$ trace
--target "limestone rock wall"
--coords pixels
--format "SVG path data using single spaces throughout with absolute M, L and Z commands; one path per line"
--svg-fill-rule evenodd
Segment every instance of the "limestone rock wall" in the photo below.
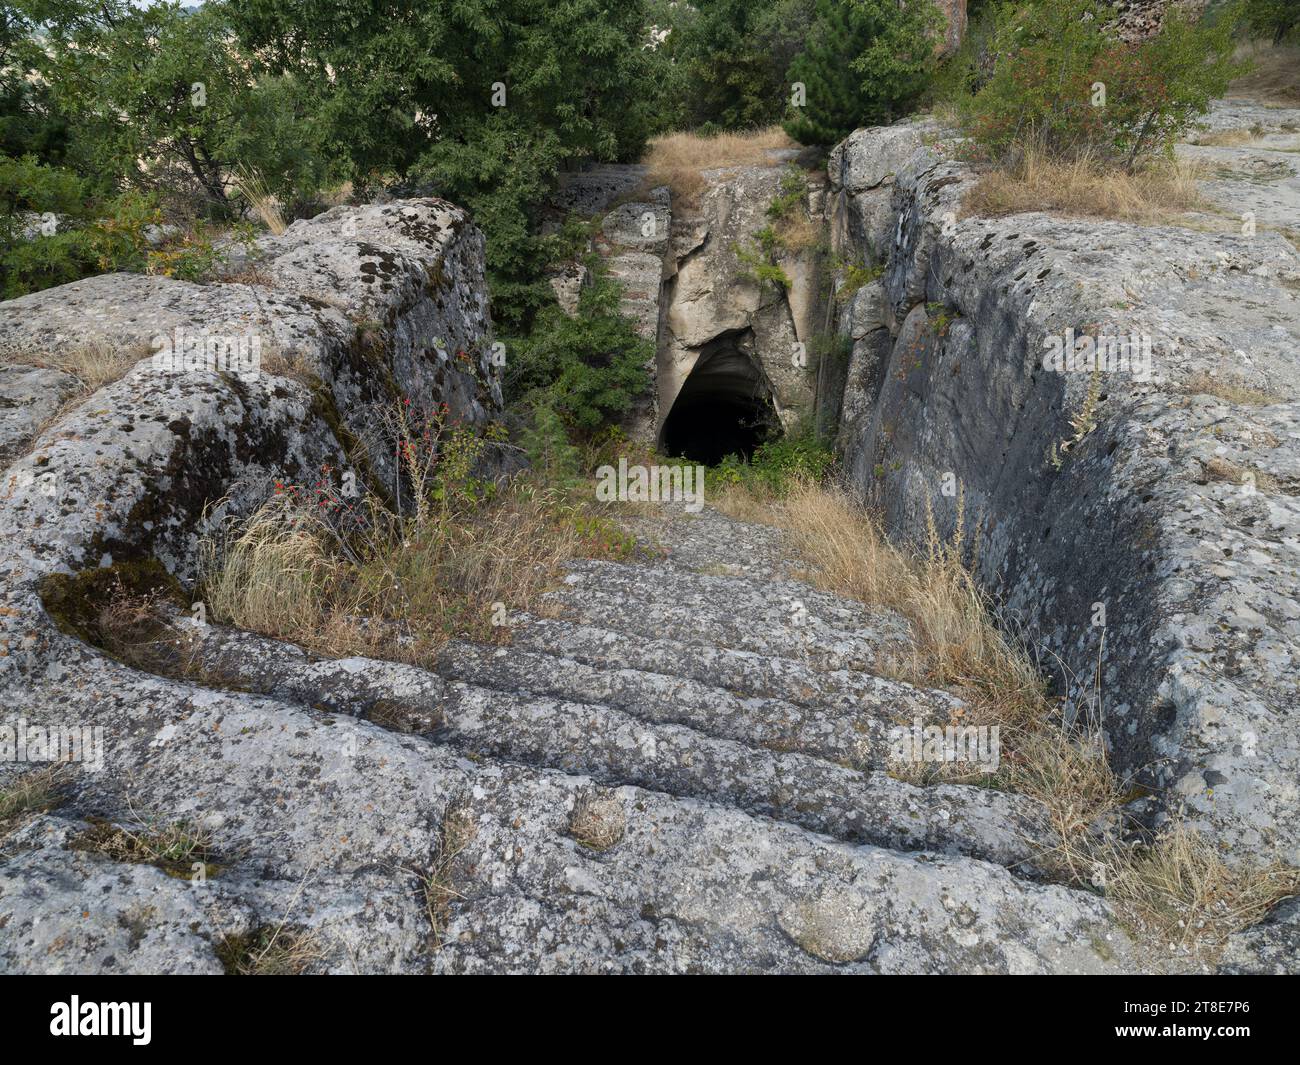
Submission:
M 1103 723 L 1116 764 L 1214 832 L 1233 856 L 1300 862 L 1300 370 L 1300 255 L 1276 228 L 1296 224 L 1281 216 L 1249 232 L 1157 227 L 1029 214 L 997 219 L 963 217 L 960 200 L 974 179 L 967 168 L 926 146 L 925 125 L 857 131 L 831 155 L 829 214 L 838 241 L 884 269 L 881 279 L 844 301 L 839 325 L 854 341 L 838 442 L 855 492 L 880 507 L 893 532 L 919 541 L 931 511 L 948 534 L 961 506 L 978 573 L 1016 626 L 1076 693 L 1101 685 Z M 1053 372 L 1042 367 L 1047 341 L 1068 332 L 1150 338 L 1153 372 Z M 1225 381 L 1258 390 L 1251 403 L 1233 399 Z M 1274 138 L 1290 116 L 1277 113 Z

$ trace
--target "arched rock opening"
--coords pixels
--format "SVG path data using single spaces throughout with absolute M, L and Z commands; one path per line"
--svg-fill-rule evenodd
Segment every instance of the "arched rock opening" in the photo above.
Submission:
M 706 465 L 715 465 L 729 453 L 748 457 L 778 423 L 769 388 L 755 362 L 733 339 L 701 353 L 692 371 L 683 384 L 664 422 L 660 437 L 660 447 L 666 453 Z

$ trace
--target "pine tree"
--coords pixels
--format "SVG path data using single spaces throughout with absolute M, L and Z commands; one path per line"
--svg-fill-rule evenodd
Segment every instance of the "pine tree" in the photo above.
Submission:
M 789 135 L 804 144 L 833 144 L 861 126 L 889 123 L 901 115 L 923 88 L 934 57 L 934 32 L 939 15 L 931 0 L 912 0 L 900 5 L 897 0 L 818 0 L 816 18 L 805 49 L 793 62 L 788 73 L 791 84 L 803 83 L 805 99 L 802 107 L 792 106 L 784 127 Z

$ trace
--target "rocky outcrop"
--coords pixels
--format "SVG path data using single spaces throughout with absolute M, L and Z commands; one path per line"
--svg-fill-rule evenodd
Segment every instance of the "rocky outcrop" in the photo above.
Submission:
M 745 258 L 759 253 L 759 232 L 775 225 L 768 211 L 796 154 L 790 150 L 773 150 L 769 163 L 705 171 L 698 203 L 671 200 L 667 187 L 644 191 L 647 174 L 644 167 L 602 166 L 566 176 L 550 207 L 556 215 L 569 211 L 600 220 L 592 245 L 611 276 L 623 286 L 622 308 L 643 336 L 658 344 L 656 364 L 647 366 L 648 391 L 635 401 L 624 425 L 632 438 L 663 445 L 666 423 L 689 381 L 688 397 L 736 401 L 748 415 L 790 428 L 812 402 L 812 387 L 806 370 L 808 350 L 821 323 L 816 252 L 810 247 L 778 247 L 770 258 L 790 282 L 761 281 Z M 571 314 L 584 277 L 576 263 L 556 269 L 551 281 L 558 298 Z M 809 186 L 797 212 L 809 208 L 819 216 L 822 180 L 816 175 L 803 175 Z
M 1006 615 L 1082 700 L 1098 684 L 1113 761 L 1213 835 L 1236 861 L 1300 863 L 1300 728 L 1300 561 L 1297 444 L 1300 439 L 1300 255 L 1280 231 L 1297 224 L 1284 188 L 1295 168 L 1280 166 L 1248 202 L 1258 226 L 1151 227 L 1032 214 L 993 219 L 966 216 L 961 199 L 974 180 L 969 168 L 926 146 L 927 128 L 917 125 L 854 133 L 831 157 L 833 221 L 845 241 L 885 273 L 848 303 L 840 323 L 855 341 L 840 440 L 850 481 L 901 536 L 920 540 L 931 512 L 948 534 L 963 510 L 978 572 Z M 1060 372 L 1044 367 L 1044 355 L 1083 336 L 1138 339 L 1139 364 Z M 1280 132 L 1235 152 L 1233 167 L 1283 145 Z M 1234 196 L 1223 205 L 1235 220 L 1243 202 Z M 1274 129 L 1299 117 L 1278 113 Z M 1150 343 L 1150 373 L 1139 361 Z
M 368 659 L 322 660 L 292 645 L 195 621 L 184 605 L 203 535 L 220 518 L 249 513 L 274 480 L 306 482 L 364 464 L 381 485 L 386 455 L 365 448 L 383 401 L 443 402 L 471 422 L 496 414 L 497 384 L 485 346 L 481 238 L 458 210 L 435 200 L 338 212 L 271 239 L 223 285 L 119 275 L 96 278 L 0 306 L 0 342 L 17 356 L 87 337 L 131 351 L 160 337 L 260 338 L 257 364 L 175 367 L 146 359 L 57 419 L 8 470 L 0 512 L 0 725 L 34 743 L 58 729 L 102 729 L 103 757 L 66 766 L 60 806 L 0 823 L 0 970 L 8 972 L 217 972 L 268 929 L 287 928 L 312 969 L 342 972 L 733 972 L 1107 972 L 1143 964 L 1102 899 L 1049 882 L 1039 861 L 1044 815 L 1030 799 L 966 786 L 909 784 L 888 772 L 888 740 L 898 721 L 944 721 L 961 708 L 951 697 L 875 677 L 876 658 L 906 639 L 903 621 L 788 580 L 792 554 L 774 531 L 709 515 L 658 522 L 662 561 L 644 565 L 576 564 L 541 618 L 518 617 L 509 652 L 457 642 L 422 667 Z M 161 657 L 150 674 L 117 661 L 95 645 L 95 595 L 113 582 L 166 585 L 179 597 L 174 661 Z M 204 835 L 203 860 L 186 864 L 90 845 L 96 834 L 143 820 Z M 0 788 L 30 765 L 0 762 Z

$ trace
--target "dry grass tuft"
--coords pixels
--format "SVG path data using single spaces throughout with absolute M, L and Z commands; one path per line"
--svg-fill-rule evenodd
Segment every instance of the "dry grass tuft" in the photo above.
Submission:
M 1147 847 L 1112 847 L 1106 862 L 1106 896 L 1134 930 L 1180 949 L 1202 951 L 1222 946 L 1230 936 L 1262 920 L 1274 906 L 1300 892 L 1300 870 L 1276 863 L 1263 867 L 1233 868 L 1225 864 L 1208 838 L 1181 822 Z
M 1236 53 L 1238 59 L 1250 59 L 1254 68 L 1232 83 L 1228 91 L 1231 96 L 1245 97 L 1262 102 L 1295 106 L 1300 106 L 1300 45 L 1276 45 L 1264 42 L 1253 42 L 1240 46 Z
M 569 832 L 573 839 L 583 846 L 595 851 L 602 852 L 610 849 L 623 839 L 626 829 L 626 817 L 622 803 L 613 795 L 584 794 L 576 803 L 569 822 Z
M 99 341 L 70 345 L 65 350 L 40 353 L 18 354 L 11 357 L 13 362 L 39 367 L 59 370 L 75 376 L 82 385 L 82 391 L 75 397 L 76 401 L 121 378 L 140 361 L 151 354 L 150 347 L 141 344 L 119 345 Z
M 280 236 L 287 228 L 280 205 L 268 191 L 262 176 L 250 167 L 239 165 L 234 168 L 230 180 L 237 193 L 245 199 L 253 211 L 273 235 Z
M 450 915 L 451 907 L 456 899 L 463 897 L 454 885 L 454 862 L 475 838 L 477 830 L 472 817 L 464 806 L 452 806 L 446 814 L 427 869 L 408 869 L 416 879 L 429 921 L 434 949 L 440 947 Z
M 697 205 L 705 184 L 702 171 L 735 166 L 756 165 L 774 165 L 770 153 L 775 150 L 797 147 L 779 126 L 772 126 L 749 133 L 723 133 L 713 136 L 684 132 L 671 133 L 652 139 L 641 162 L 650 168 L 646 186 L 650 188 L 666 185 L 671 189 L 675 203 L 691 206 Z
M 282 923 L 278 925 L 263 925 L 243 934 L 225 937 L 216 944 L 216 953 L 228 975 L 301 975 L 312 964 L 326 956 L 319 934 L 313 931 L 291 928 Z
M 916 638 L 912 655 L 884 664 L 890 673 L 909 682 L 956 689 L 992 715 L 985 724 L 1019 725 L 1038 716 L 1044 707 L 1044 684 L 1030 657 L 1008 642 L 995 623 L 983 593 L 961 561 L 963 532 L 960 519 L 952 540 L 942 543 L 933 525 L 925 553 L 912 557 L 889 542 L 875 517 L 842 494 L 805 481 L 796 485 L 782 503 L 775 505 L 739 488 L 727 491 L 716 501 L 720 510 L 743 520 L 773 521 L 790 530 L 797 548 L 809 564 L 812 581 L 825 589 L 880 607 L 896 610 L 910 621 Z
M 1218 147 L 1233 147 L 1248 143 L 1256 139 L 1258 134 L 1249 129 L 1235 128 L 1208 132 L 1194 133 L 1189 139 L 1191 143 L 1201 146 Z
M 500 488 L 490 501 L 452 504 L 433 500 L 433 469 L 411 471 L 413 515 L 399 518 L 370 494 L 349 509 L 355 527 L 344 533 L 312 497 L 277 494 L 245 523 L 227 527 L 224 534 L 206 542 L 202 555 L 204 599 L 217 620 L 304 645 L 327 656 L 368 655 L 421 664 L 448 639 L 461 636 L 484 642 L 503 642 L 511 614 L 541 609 L 541 595 L 557 582 L 564 562 L 576 557 L 626 557 L 636 545 L 583 502 L 574 502 L 560 492 L 520 478 Z
M 27 813 L 44 811 L 58 805 L 62 798 L 61 778 L 65 768 L 62 764 L 55 763 L 22 774 L 0 790 L 0 823 Z
M 1235 405 L 1248 406 L 1263 406 L 1283 401 L 1280 396 L 1248 386 L 1229 378 L 1220 378 L 1204 372 L 1197 372 L 1184 384 L 1184 390 L 1192 395 L 1199 394 L 1212 395 Z
M 127 826 L 115 824 L 99 818 L 90 818 L 91 827 L 69 841 L 68 848 L 102 854 L 114 861 L 154 865 L 175 876 L 189 880 L 195 863 L 208 866 L 213 856 L 211 834 L 186 822 L 154 823 L 140 821 Z
M 1204 207 L 1197 186 L 1198 169 L 1191 163 L 1180 160 L 1159 162 L 1133 175 L 1085 156 L 1070 162 L 1055 161 L 1038 152 L 1029 152 L 1015 165 L 987 172 L 966 196 L 963 208 L 965 214 L 989 217 L 1035 211 L 1047 211 L 1157 225 L 1177 220 L 1183 212 Z

